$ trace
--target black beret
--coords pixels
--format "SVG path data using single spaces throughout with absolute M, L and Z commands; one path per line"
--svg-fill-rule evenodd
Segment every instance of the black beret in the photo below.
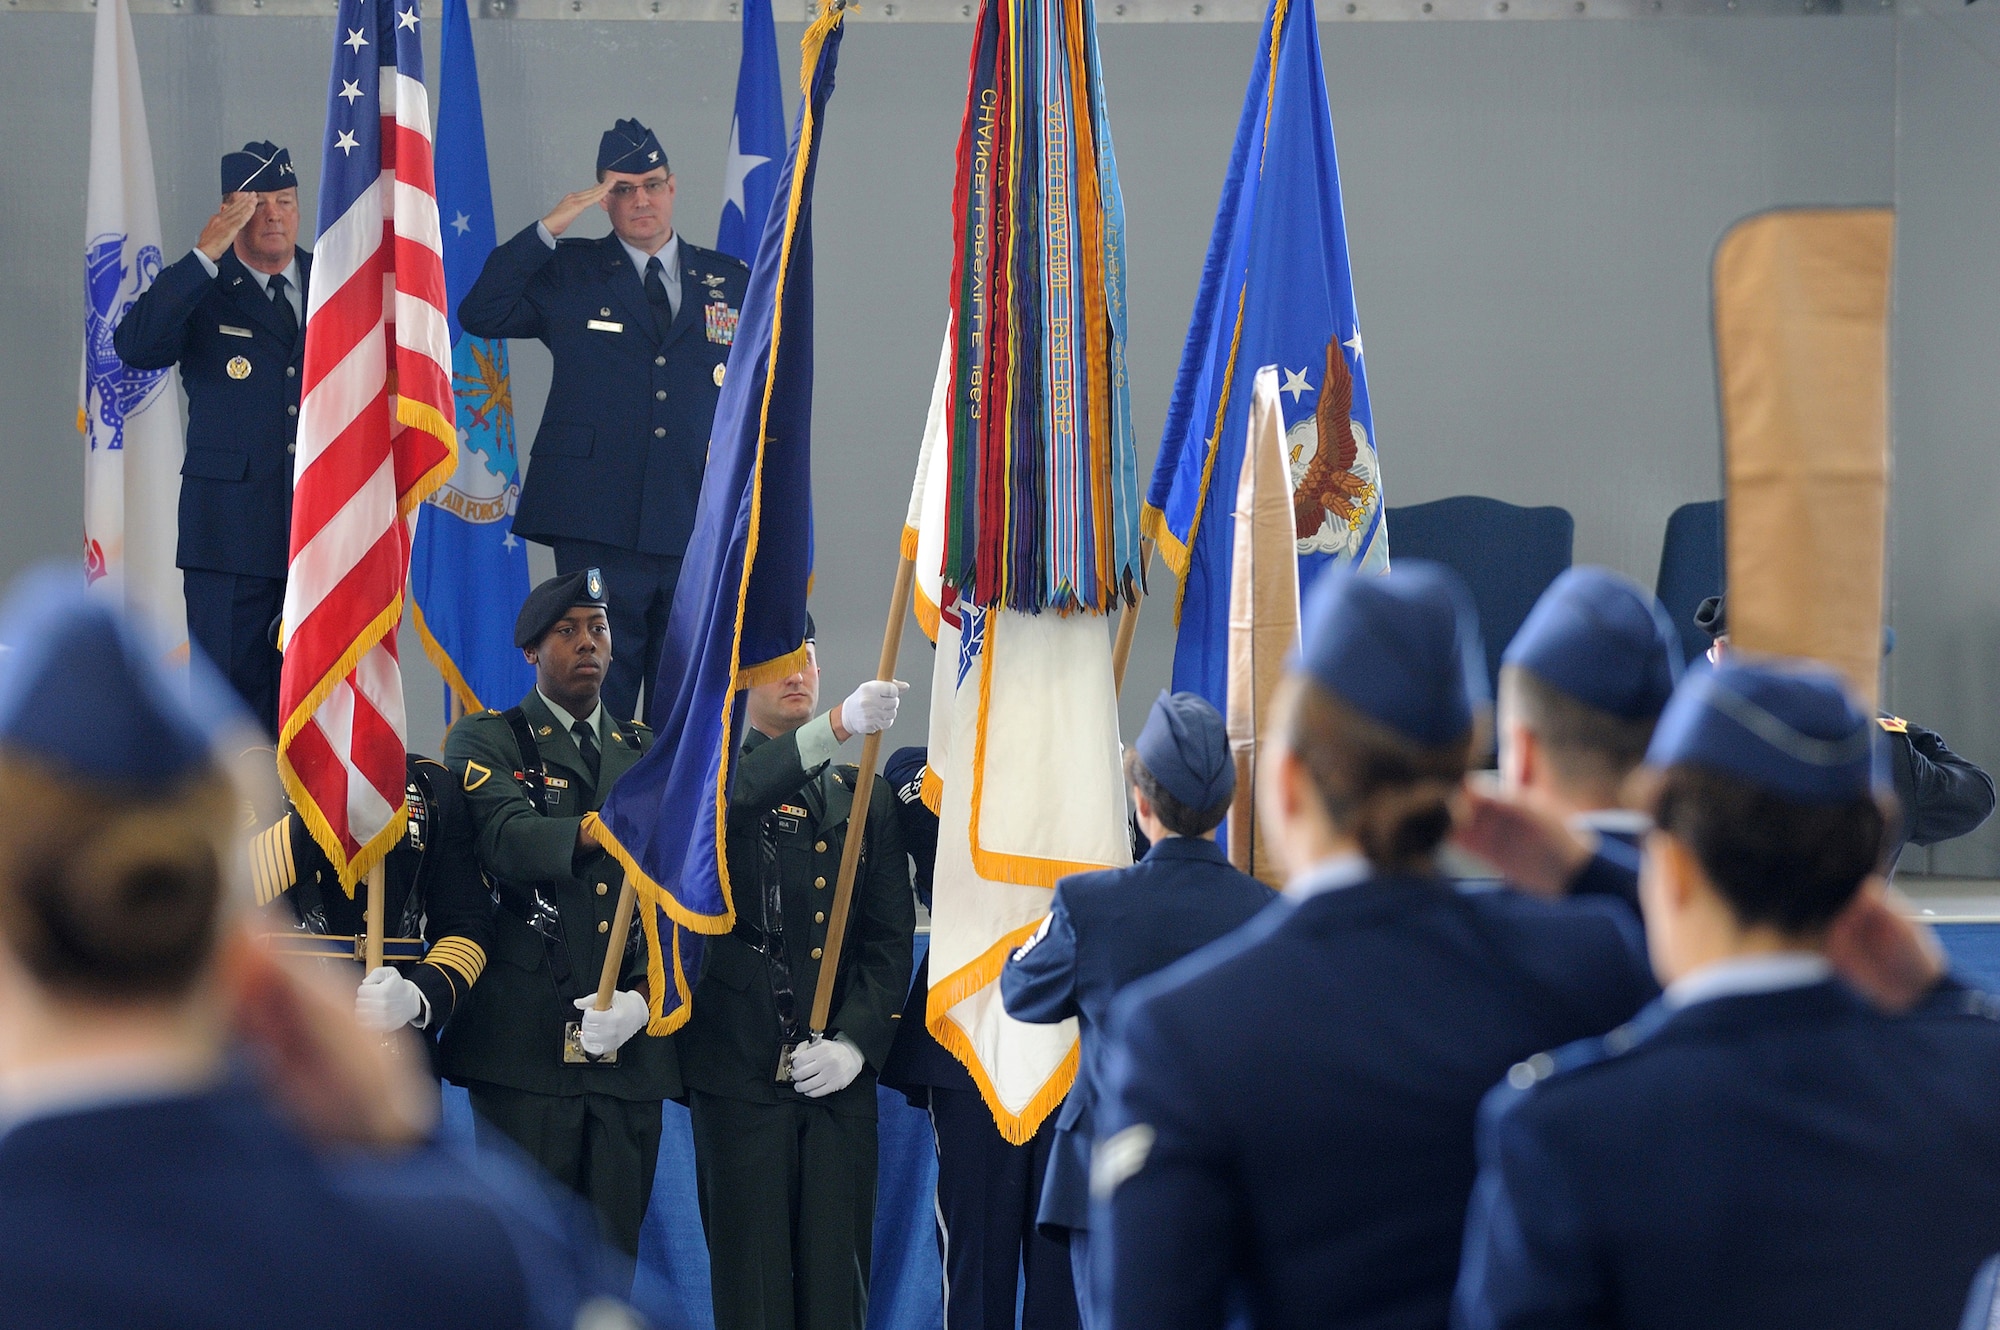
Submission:
M 584 606 L 606 608 L 605 585 L 600 570 L 594 567 L 549 579 L 532 590 L 525 600 L 515 625 L 515 645 L 521 648 L 533 647 L 571 608 Z
M 1721 637 L 1728 633 L 1724 598 L 1718 595 L 1706 598 L 1698 606 L 1693 617 L 1693 622 L 1696 627 L 1712 637 Z

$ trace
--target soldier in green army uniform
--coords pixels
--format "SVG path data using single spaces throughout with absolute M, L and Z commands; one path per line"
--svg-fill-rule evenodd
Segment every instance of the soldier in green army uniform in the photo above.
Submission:
M 911 974 L 915 906 L 893 792 L 878 775 L 871 795 L 865 839 L 824 1038 L 807 1037 L 857 771 L 831 762 L 848 735 L 874 733 L 892 725 L 903 685 L 869 681 L 833 711 L 816 716 L 819 676 L 808 618 L 805 665 L 784 679 L 749 689 L 746 707 L 749 728 L 735 771 L 727 824 L 727 854 L 737 920 L 732 933 L 710 939 L 689 1022 L 678 1035 L 692 1119 L 701 1210 L 709 1250 L 716 1330 L 860 1330 L 865 1320 L 877 1174 L 877 1073 L 891 1046 Z
M 457 777 L 440 763 L 411 754 L 406 757 L 407 831 L 385 856 L 384 965 L 366 975 L 357 991 L 356 1016 L 365 1026 L 386 1032 L 409 1024 L 435 1041 L 484 970 L 491 942 L 492 903 L 474 858 L 471 823 Z M 250 862 L 257 903 L 271 912 L 281 930 L 271 937 L 281 952 L 362 961 L 366 921 L 366 890 L 344 891 L 335 868 L 294 809 L 283 818 L 257 835 L 250 844 Z
M 612 718 L 598 699 L 611 651 L 603 577 L 595 567 L 550 579 L 529 594 L 516 624 L 516 641 L 536 670 L 536 686 L 516 708 L 463 717 L 447 736 L 446 755 L 470 807 L 479 863 L 497 890 L 491 962 L 440 1041 L 440 1071 L 469 1092 L 482 1139 L 501 1132 L 595 1206 L 606 1240 L 634 1256 L 660 1149 L 663 1100 L 683 1092 L 672 1041 L 642 1034 L 649 1016 L 644 949 L 630 945 L 610 1011 L 593 1008 L 621 884 L 620 866 L 584 832 L 583 822 L 652 740 L 646 726 Z

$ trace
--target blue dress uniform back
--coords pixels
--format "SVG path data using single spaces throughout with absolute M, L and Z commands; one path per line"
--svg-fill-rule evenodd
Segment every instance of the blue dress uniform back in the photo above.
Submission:
M 1831 672 L 1794 663 L 1725 664 L 1685 681 L 1656 731 L 1646 759 L 1673 793 L 1680 768 L 1699 778 L 1662 803 L 1664 830 L 1702 866 L 1699 879 L 1672 868 L 1647 904 L 1655 933 L 1691 928 L 1706 939 L 1718 908 L 1745 933 L 1754 925 L 1796 949 L 1713 954 L 1675 976 L 1661 999 L 1627 1027 L 1518 1064 L 1481 1108 L 1481 1177 L 1469 1218 L 1455 1320 L 1461 1327 L 1564 1326 L 1787 1330 L 1954 1325 L 1976 1270 L 2000 1245 L 2000 1140 L 1990 1128 L 2000 1089 L 2000 1009 L 1992 998 L 1948 982 L 1904 1017 L 1883 1015 L 1846 987 L 1808 943 L 1850 902 L 1877 860 L 1877 846 L 1829 844 L 1825 826 L 1853 820 L 1879 795 L 1881 733 Z M 1754 886 L 1728 871 L 1741 852 L 1731 819 L 1758 822 Z
M 216 261 L 214 277 L 194 250 L 162 271 L 116 327 L 113 344 L 121 360 L 137 369 L 177 367 L 188 398 L 188 423 L 179 502 L 177 564 L 183 571 L 190 638 L 214 661 L 269 732 L 275 733 L 280 657 L 268 634 L 281 609 L 289 556 L 290 514 L 304 347 L 303 321 L 268 298 L 261 274 L 253 273 L 231 250 Z M 273 190 L 296 185 L 288 154 L 268 144 L 251 144 L 223 159 L 224 190 Z M 305 310 L 313 256 L 297 248 L 298 309 Z M 246 180 L 239 162 L 253 153 L 264 165 Z
M 1119 999 L 1093 1171 L 1095 1270 L 1119 1330 L 1222 1326 L 1232 1305 L 1246 1305 L 1253 1325 L 1286 1330 L 1429 1328 L 1445 1324 L 1474 1173 L 1473 1126 L 1480 1097 L 1513 1064 L 1534 1051 L 1627 1021 L 1655 991 L 1628 913 L 1607 903 L 1547 904 L 1501 890 L 1463 891 L 1436 876 L 1377 872 L 1359 854 L 1328 859 L 1293 880 L 1285 899 L 1227 938 L 1134 985 Z M 1406 560 L 1384 579 L 1325 573 L 1308 604 L 1297 686 L 1326 692 L 1368 721 L 1431 750 L 1468 742 L 1485 673 L 1468 595 L 1447 572 Z
M 741 260 L 677 239 L 680 299 L 676 313 L 664 319 L 650 300 L 632 258 L 616 233 L 595 239 L 564 237 L 552 245 L 538 222 L 494 249 L 458 311 L 461 325 L 474 336 L 541 340 L 551 351 L 554 373 L 513 522 L 515 535 L 553 547 L 559 574 L 600 566 L 611 589 L 610 622 L 615 652 L 604 688 L 606 705 L 621 718 L 632 717 L 642 681 L 650 693 L 683 553 L 692 530 L 707 457 L 712 420 L 749 274 Z M 661 715 L 648 698 L 648 719 Z
M 1152 843 L 1143 860 L 1127 868 L 1073 875 L 1057 883 L 1050 914 L 1035 935 L 1008 960 L 999 979 L 1006 1011 L 1017 1020 L 1042 1024 L 1080 1017 L 1079 1071 L 1057 1119 L 1057 1135 L 1036 1218 L 1045 1232 L 1070 1242 L 1083 1324 L 1090 1330 L 1103 1323 L 1089 1274 L 1090 1162 L 1114 1000 L 1126 987 L 1239 928 L 1276 899 L 1271 888 L 1234 868 L 1212 838 L 1177 833 Z M 1138 760 L 1188 810 L 1199 811 L 1227 805 L 1236 780 L 1222 716 L 1195 694 L 1161 694 L 1133 748 Z
M 1469 1224 L 1456 1324 L 1465 1327 L 1634 1327 L 1766 1330 L 1954 1326 L 1977 1268 L 2000 1244 L 2000 1138 L 1992 1130 L 1992 1106 L 2000 1100 L 2000 1028 L 1984 995 L 1968 993 L 1956 1012 L 1930 1005 L 1902 1020 L 1879 1014 L 1835 978 L 1806 987 L 1717 997 L 1674 1012 L 1658 1004 L 1629 1027 L 1523 1064 L 1481 1109 L 1480 1152 L 1485 1171 Z
M 894 1041 L 880 1076 L 881 1086 L 899 1092 L 931 1118 L 937 1163 L 936 1216 L 945 1283 L 944 1330 L 1016 1330 L 1075 1330 L 1079 1314 L 1068 1251 L 1039 1230 L 1035 1219 L 1058 1130 L 1054 1119 L 1045 1120 L 1030 1140 L 1017 1146 L 1002 1136 L 969 1071 L 938 1042 L 926 1025 L 929 978 L 927 949 L 919 960 Z M 895 791 L 905 848 L 913 863 L 913 887 L 924 908 L 930 909 L 939 819 L 921 800 L 928 750 L 916 745 L 896 750 L 884 764 L 884 776 Z
M 586 1228 L 511 1166 L 489 1162 L 474 1166 L 433 1147 L 379 1159 L 317 1153 L 274 1116 L 257 1090 L 240 1080 L 201 1093 L 101 1103 L 15 1122 L 0 1137 L 0 1299 L 9 1325 L 25 1330 L 95 1330 L 109 1326 L 279 1326 L 323 1330 L 364 1326 L 414 1330 L 568 1330 L 585 1301 L 623 1296 L 614 1263 L 601 1259 Z

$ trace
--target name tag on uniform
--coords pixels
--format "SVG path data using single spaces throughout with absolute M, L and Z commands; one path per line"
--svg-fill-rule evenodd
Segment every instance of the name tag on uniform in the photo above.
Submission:
M 739 315 L 738 309 L 719 302 L 704 305 L 705 330 L 707 339 L 711 344 L 732 345 Z
M 586 322 L 587 330 L 615 333 L 622 333 L 624 329 L 624 323 L 595 319 L 591 319 Z
M 249 339 L 255 338 L 251 329 L 227 325 L 218 325 L 218 332 L 223 335 Z

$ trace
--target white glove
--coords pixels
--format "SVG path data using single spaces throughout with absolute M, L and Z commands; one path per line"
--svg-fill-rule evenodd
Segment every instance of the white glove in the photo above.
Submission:
M 794 1088 L 807 1097 L 820 1098 L 844 1089 L 856 1079 L 864 1064 L 864 1057 L 856 1045 L 842 1034 L 829 1039 L 816 1038 L 797 1047 L 792 1057 L 792 1073 Z
M 842 725 L 850 734 L 865 735 L 888 730 L 894 723 L 898 712 L 901 696 L 910 686 L 907 682 L 899 681 L 888 682 L 871 680 L 861 684 L 841 705 L 840 716 Z
M 409 1023 L 423 1029 L 429 1022 L 428 1004 L 419 987 L 386 964 L 370 972 L 359 985 L 356 996 L 356 1018 L 365 1028 L 387 1033 Z
M 608 1011 L 595 1010 L 596 996 L 592 995 L 576 999 L 574 1005 L 582 1012 L 580 1042 L 584 1050 L 594 1056 L 602 1056 L 619 1048 L 645 1027 L 651 1016 L 646 998 L 634 990 L 615 991 Z

